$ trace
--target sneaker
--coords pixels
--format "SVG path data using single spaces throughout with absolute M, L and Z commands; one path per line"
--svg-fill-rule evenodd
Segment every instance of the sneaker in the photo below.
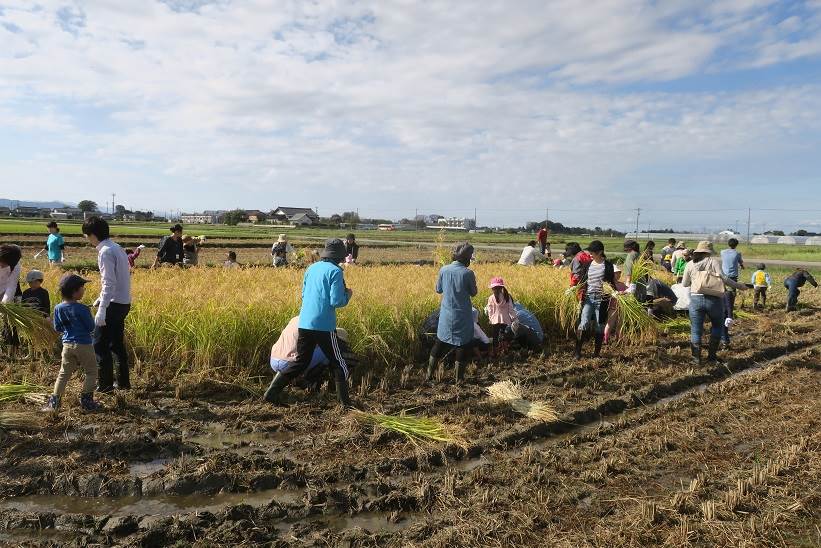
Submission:
M 94 400 L 92 394 L 84 394 L 80 396 L 80 400 L 81 408 L 85 411 L 97 411 L 102 409 L 102 405 Z
M 40 411 L 47 412 L 51 412 L 55 411 L 59 408 L 60 402 L 60 397 L 56 395 L 49 396 L 46 405 Z

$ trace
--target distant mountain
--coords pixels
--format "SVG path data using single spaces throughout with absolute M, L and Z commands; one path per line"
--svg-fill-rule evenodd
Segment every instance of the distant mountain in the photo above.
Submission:
M 76 205 L 58 201 L 36 201 L 12 200 L 0 198 L 0 207 L 7 207 L 11 208 L 19 206 L 22 207 L 55 208 L 68 207 L 73 207 Z

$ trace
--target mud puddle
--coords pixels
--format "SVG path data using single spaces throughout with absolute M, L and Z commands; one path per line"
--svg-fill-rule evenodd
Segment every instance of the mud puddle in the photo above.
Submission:
M 166 495 L 146 497 L 125 496 L 121 497 L 85 497 L 46 495 L 31 495 L 0 500 L 0 510 L 10 509 L 25 512 L 67 514 L 78 514 L 98 516 L 140 516 L 144 515 L 171 516 L 177 514 L 207 511 L 214 513 L 232 505 L 245 504 L 253 506 L 262 506 L 274 501 L 285 505 L 301 500 L 303 492 L 278 489 L 270 489 L 256 492 L 242 493 L 224 493 L 213 495 Z
M 129 473 L 132 477 L 136 477 L 142 479 L 146 478 L 154 473 L 165 469 L 174 459 L 166 458 L 160 458 L 145 462 L 133 462 L 129 463 Z
M 296 529 L 306 528 L 327 530 L 337 532 L 358 528 L 374 533 L 393 533 L 405 530 L 420 519 L 420 515 L 403 513 L 398 515 L 390 512 L 367 512 L 354 515 L 344 515 L 314 519 L 283 520 L 278 524 L 277 529 L 284 533 Z
M 239 432 L 228 430 L 224 424 L 215 422 L 205 425 L 205 432 L 183 432 L 183 441 L 211 450 L 229 450 L 239 453 L 245 453 L 290 442 L 294 439 L 296 433 L 288 431 L 263 431 Z

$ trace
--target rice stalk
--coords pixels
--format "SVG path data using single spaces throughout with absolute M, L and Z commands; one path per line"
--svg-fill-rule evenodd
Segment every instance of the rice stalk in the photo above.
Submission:
M 38 415 L 33 413 L 27 412 L 0 411 L 0 428 L 21 428 L 34 426 L 38 419 Z
M 558 419 L 558 415 L 553 407 L 547 403 L 542 401 L 529 401 L 524 398 L 520 385 L 509 380 L 497 382 L 486 389 L 490 397 L 491 401 L 510 405 L 513 410 L 518 413 L 533 419 L 545 422 L 551 422 Z
M 604 291 L 617 303 L 620 321 L 618 342 L 624 344 L 632 343 L 637 344 L 651 341 L 657 336 L 659 324 L 648 312 L 644 304 L 638 301 L 632 293 L 621 294 L 608 284 L 604 284 Z
M 438 442 L 456 445 L 463 448 L 467 447 L 467 442 L 462 433 L 456 429 L 445 425 L 434 419 L 426 417 L 418 417 L 407 414 L 403 411 L 400 415 L 389 415 L 353 410 L 353 416 L 360 422 L 402 434 L 411 442 L 415 444 Z
M 28 397 L 40 394 L 40 395 L 47 394 L 48 389 L 44 387 L 23 381 L 20 383 L 16 383 L 0 384 L 0 402 L 15 401 L 19 399 Z
M 34 352 L 44 352 L 53 350 L 59 338 L 48 319 L 37 310 L 25 304 L 15 303 L 0 304 L 0 332 L 2 328 L 16 330 L 21 339 L 29 344 Z

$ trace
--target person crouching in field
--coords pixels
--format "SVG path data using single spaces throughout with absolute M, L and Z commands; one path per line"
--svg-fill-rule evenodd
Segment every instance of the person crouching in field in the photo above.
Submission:
M 98 374 L 92 335 L 95 329 L 95 321 L 88 306 L 79 302 L 84 296 L 86 280 L 75 274 L 65 274 L 60 281 L 59 288 L 63 301 L 55 307 L 53 322 L 55 330 L 61 334 L 63 344 L 61 368 L 54 386 L 53 394 L 49 398 L 43 411 L 55 411 L 59 408 L 68 380 L 75 371 L 82 369 L 85 374 L 80 401 L 83 410 L 95 411 L 101 408 L 100 404 L 94 401 L 93 396 Z
M 303 373 L 309 366 L 317 345 L 330 360 L 330 366 L 334 374 L 338 401 L 345 407 L 351 407 L 348 390 L 349 371 L 340 347 L 336 330 L 337 324 L 336 309 L 346 306 L 352 296 L 352 290 L 346 287 L 342 268 L 338 265 L 345 261 L 346 253 L 344 243 L 339 239 L 331 239 L 326 242 L 324 250 L 320 254 L 321 260 L 308 268 L 304 274 L 302 294 L 302 305 L 299 316 L 296 356 L 292 365 L 277 373 L 264 395 L 265 400 L 274 404 L 281 404 L 281 392 L 290 382 Z
M 503 278 L 496 276 L 490 282 L 489 287 L 492 291 L 485 308 L 491 327 L 491 335 L 494 346 L 494 350 L 498 351 L 502 345 L 508 330 L 517 318 L 517 314 L 515 309 L 513 300 L 505 285 Z
M 580 287 L 578 294 L 582 305 L 577 325 L 574 357 L 579 360 L 582 356 L 582 347 L 590 331 L 594 331 L 594 357 L 599 357 L 604 337 L 604 332 L 608 317 L 609 297 L 605 294 L 603 284 L 608 282 L 614 289 L 616 285 L 613 263 L 605 258 L 604 245 L 600 240 L 592 240 L 586 251 L 581 251 L 575 256 L 571 265 L 571 287 Z
M 818 284 L 811 274 L 806 270 L 802 268 L 797 268 L 792 274 L 785 279 L 784 286 L 788 291 L 788 298 L 786 308 L 787 312 L 795 311 L 797 309 L 798 297 L 800 294 L 800 288 L 804 286 L 807 281 L 814 287 L 818 287 Z
M 442 297 L 436 340 L 430 354 L 426 377 L 427 382 L 432 379 L 439 360 L 445 351 L 454 349 L 455 353 L 454 359 L 457 384 L 463 380 L 466 363 L 465 351 L 471 346 L 474 333 L 474 325 L 471 298 L 477 295 L 478 291 L 475 274 L 469 267 L 474 251 L 473 246 L 467 242 L 456 244 L 453 253 L 453 262 L 443 267 L 439 271 L 435 289 Z
M 275 374 L 292 368 L 297 356 L 297 347 L 299 332 L 298 326 L 300 317 L 296 316 L 290 320 L 271 349 L 270 365 Z M 300 377 L 294 380 L 294 384 L 303 388 L 311 390 L 318 390 L 327 377 L 331 363 L 329 359 L 318 345 L 312 354 L 310 363 Z M 349 338 L 347 331 L 342 328 L 337 328 L 336 332 L 340 349 L 348 369 L 352 369 L 357 360 L 350 351 Z M 334 381 L 333 374 L 330 381 Z

